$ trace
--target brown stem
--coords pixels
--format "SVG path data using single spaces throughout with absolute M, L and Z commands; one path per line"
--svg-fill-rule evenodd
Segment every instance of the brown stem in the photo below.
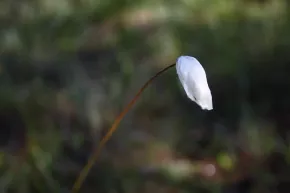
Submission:
M 114 121 L 111 127 L 106 134 L 102 139 L 96 150 L 95 150 L 82 170 L 79 175 L 73 186 L 72 191 L 74 193 L 78 192 L 78 191 L 81 187 L 81 186 L 89 172 L 92 167 L 97 159 L 103 147 L 110 138 L 114 132 L 117 128 L 120 122 L 127 113 L 135 103 L 142 93 L 149 85 L 156 78 L 164 72 L 171 68 L 175 66 L 175 64 L 173 64 L 163 69 L 157 73 L 147 81 L 137 93 L 133 99 L 130 102 Z

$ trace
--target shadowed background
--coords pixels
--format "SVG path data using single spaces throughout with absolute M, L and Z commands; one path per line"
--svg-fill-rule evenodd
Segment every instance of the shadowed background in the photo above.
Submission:
M 125 117 L 109 142 L 80 190 L 84 193 L 150 193 L 222 192 L 227 193 L 286 193 L 290 187 L 290 136 L 288 131 L 290 124 L 290 53 L 290 4 L 285 0 L 210 0 L 206 1 L 198 0 L 165 1 L 157 0 L 110 0 L 106 1 L 92 0 L 1 0 L 0 5 L 0 141 L 1 148 L 0 161 L 0 192 L 35 193 L 69 192 L 82 167 L 116 117 L 139 89 L 150 77 L 163 68 L 175 62 L 179 55 L 190 55 L 196 57 L 205 68 L 213 97 L 214 111 L 203 111 L 194 103 L 187 98 L 178 80 L 175 69 L 171 69 L 151 84 L 134 107 Z

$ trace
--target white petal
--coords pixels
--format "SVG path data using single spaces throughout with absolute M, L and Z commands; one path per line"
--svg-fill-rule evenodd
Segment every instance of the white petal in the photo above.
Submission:
M 203 110 L 211 110 L 213 109 L 211 92 L 208 85 L 207 80 L 206 74 L 204 69 L 197 59 L 193 57 L 189 56 L 181 56 L 177 59 L 176 64 L 176 68 L 179 79 L 188 97 L 189 98 L 193 101 L 197 103 Z

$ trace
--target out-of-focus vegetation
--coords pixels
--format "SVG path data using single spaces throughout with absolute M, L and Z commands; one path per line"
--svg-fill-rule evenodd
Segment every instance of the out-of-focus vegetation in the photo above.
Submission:
M 146 80 L 162 68 L 173 63 L 179 55 L 196 56 L 206 69 L 213 96 L 214 111 L 204 112 L 186 97 L 179 83 L 174 69 L 161 76 L 152 84 L 129 114 L 125 118 L 108 144 L 83 185 L 80 192 L 121 193 L 138 193 L 156 192 L 160 193 L 209 192 L 238 193 L 242 192 L 265 193 L 284 193 L 290 190 L 290 136 L 288 131 L 290 126 L 290 13 L 290 3 L 285 0 L 183 0 L 179 1 L 143 0 L 132 1 L 122 0 L 17 0 L 1 0 L 0 5 L 0 79 L 0 139 L 1 146 L 0 165 L 1 171 L 0 192 L 42 193 L 47 192 L 69 192 L 79 172 L 96 146 L 115 118 Z

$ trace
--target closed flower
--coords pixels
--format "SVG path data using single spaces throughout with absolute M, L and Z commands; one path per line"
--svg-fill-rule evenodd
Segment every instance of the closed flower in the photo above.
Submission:
M 211 110 L 213 109 L 211 92 L 208 85 L 206 74 L 204 69 L 197 59 L 193 57 L 189 56 L 181 56 L 177 59 L 176 64 L 176 68 L 179 79 L 188 97 L 189 98 L 193 101 L 197 103 L 203 110 Z

